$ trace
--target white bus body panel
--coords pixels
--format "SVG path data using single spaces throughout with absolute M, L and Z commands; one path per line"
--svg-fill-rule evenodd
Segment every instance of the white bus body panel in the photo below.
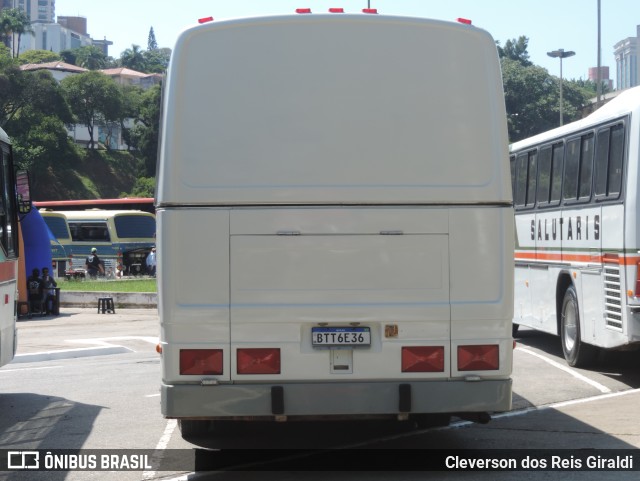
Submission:
M 174 50 L 166 84 L 157 187 L 158 280 L 163 372 L 162 411 L 167 417 L 188 418 L 266 417 L 272 415 L 271 387 L 284 387 L 285 416 L 366 415 L 398 415 L 400 385 L 411 387 L 411 413 L 503 411 L 511 407 L 513 287 L 513 225 L 504 104 L 495 44 L 487 33 L 474 27 L 419 19 L 355 15 L 315 15 L 239 20 L 197 26 L 182 33 Z M 345 349 L 317 349 L 311 345 L 311 328 L 317 325 L 370 327 L 371 346 Z M 279 348 L 282 368 L 280 374 L 238 374 L 236 353 L 243 348 Z M 184 375 L 179 372 L 180 349 L 223 349 L 222 375 Z M 443 346 L 445 369 L 439 372 L 401 372 L 401 349 L 406 346 Z M 499 369 L 463 372 L 458 369 L 457 350 L 460 345 L 499 345 Z
M 507 144 L 501 75 L 492 38 L 483 30 L 456 24 L 410 18 L 355 15 L 311 15 L 291 17 L 272 17 L 205 24 L 183 32 L 176 43 L 165 88 L 164 129 L 176 134 L 162 137 L 157 197 L 163 204 L 231 204 L 390 203 L 455 203 L 511 201 L 510 179 L 494 156 L 505 151 Z

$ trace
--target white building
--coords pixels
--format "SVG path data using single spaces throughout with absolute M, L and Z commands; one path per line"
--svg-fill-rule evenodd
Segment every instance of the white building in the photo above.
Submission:
M 64 50 L 72 49 L 92 45 L 92 40 L 89 36 L 76 32 L 56 23 L 41 23 L 37 22 L 32 24 L 34 34 L 26 34 L 21 36 L 19 53 L 29 50 L 46 50 L 58 53 Z
M 614 46 L 614 53 L 616 61 L 616 86 L 619 91 L 639 85 L 640 73 L 640 64 L 638 61 L 638 45 L 640 37 L 640 25 L 637 25 L 637 32 L 635 37 L 629 37 L 618 42 Z

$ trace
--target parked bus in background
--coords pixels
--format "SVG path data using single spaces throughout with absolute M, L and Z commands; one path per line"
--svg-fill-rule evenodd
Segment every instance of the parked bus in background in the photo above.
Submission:
M 53 237 L 50 241 L 51 246 L 52 268 L 52 273 L 54 277 L 65 277 L 70 258 L 71 246 L 71 236 L 66 217 L 63 212 L 53 212 L 49 210 L 41 208 L 39 211 Z
M 115 198 L 113 199 L 98 199 L 39 201 L 34 201 L 33 205 L 39 209 L 46 209 L 55 211 L 84 210 L 94 208 L 109 210 L 139 210 L 155 214 L 154 198 Z
M 162 362 L 162 414 L 178 419 L 184 437 L 207 430 L 219 421 L 388 418 L 416 421 L 420 425 L 447 424 L 452 413 L 487 421 L 487 413 L 511 409 L 513 282 L 513 217 L 504 98 L 495 43 L 487 32 L 468 24 L 366 14 L 290 15 L 206 23 L 186 30 L 178 37 L 165 86 L 156 203 L 158 222 L 158 280 Z
M 91 253 L 91 249 L 95 247 L 99 257 L 105 262 L 105 275 L 115 275 L 119 269 L 126 275 L 145 274 L 145 258 L 155 245 L 155 216 L 147 212 L 131 210 L 112 210 L 90 209 L 81 211 L 55 211 L 41 210 L 41 214 L 52 232 L 65 236 L 69 236 L 68 240 L 58 239 L 64 247 L 70 260 L 66 267 L 66 275 L 74 275 L 77 271 L 85 269 L 85 259 Z M 62 218 L 66 219 L 66 229 L 62 222 Z
M 510 157 L 516 214 L 515 289 L 514 332 L 523 325 L 560 336 L 565 358 L 570 366 L 586 366 L 595 360 L 599 348 L 628 349 L 640 347 L 640 226 L 638 222 L 640 209 L 640 87 L 626 91 L 584 119 L 513 144 Z
M 17 346 L 17 337 L 16 326 L 18 299 L 18 287 L 17 283 L 18 267 L 19 243 L 18 210 L 22 213 L 29 213 L 30 206 L 28 179 L 21 175 L 18 179 L 15 173 L 10 140 L 4 131 L 0 128 L 0 183 L 2 190 L 0 197 L 0 366 L 7 364 L 13 359 Z M 20 180 L 20 186 L 21 202 L 18 202 L 17 188 L 17 180 Z

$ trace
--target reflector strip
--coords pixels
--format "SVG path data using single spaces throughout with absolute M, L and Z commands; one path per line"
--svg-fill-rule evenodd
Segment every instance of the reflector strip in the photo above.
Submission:
M 402 372 L 444 372 L 444 353 L 445 351 L 443 346 L 403 346 L 401 355 L 402 359 Z
M 458 371 L 474 371 L 495 370 L 499 369 L 499 345 L 469 345 L 467 346 L 458 346 Z
M 180 375 L 219 375 L 223 373 L 223 351 L 218 349 L 185 349 L 180 351 Z
M 276 348 L 242 348 L 237 350 L 237 374 L 280 374 L 281 365 L 280 364 L 280 349 Z

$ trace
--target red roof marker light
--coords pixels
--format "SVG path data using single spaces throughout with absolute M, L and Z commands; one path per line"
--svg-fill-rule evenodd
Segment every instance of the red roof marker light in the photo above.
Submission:
M 461 18 L 457 18 L 457 21 L 460 23 L 468 25 L 472 25 L 472 21 L 469 19 Z
M 344 13 L 344 9 L 342 8 L 330 8 L 329 11 L 329 13 Z
M 296 13 L 299 14 L 308 14 L 312 13 L 310 8 L 298 8 L 297 10 L 296 8 Z
M 378 13 L 377 9 L 367 8 L 366 8 L 362 10 L 363 13 L 368 14 L 376 14 Z
M 214 21 L 214 18 L 210 16 L 211 17 L 206 17 L 198 19 L 198 23 L 201 24 L 202 24 Z

